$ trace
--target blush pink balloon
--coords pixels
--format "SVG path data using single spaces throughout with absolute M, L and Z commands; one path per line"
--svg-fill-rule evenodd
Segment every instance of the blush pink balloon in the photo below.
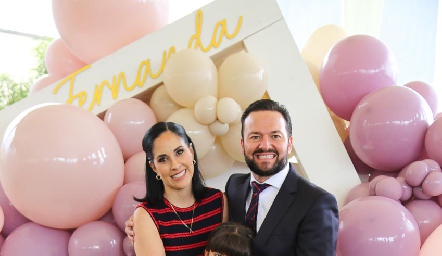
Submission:
M 116 222 L 112 212 L 112 209 L 110 210 L 99 219 L 97 220 L 99 221 L 103 221 L 109 223 L 113 225 L 116 225 Z
M 344 256 L 370 256 L 377 255 L 400 256 L 417 256 L 421 247 L 419 228 L 411 213 L 406 208 L 396 201 L 382 196 L 370 196 L 353 200 L 342 208 L 339 213 L 339 220 L 337 250 L 337 255 Z
M 421 161 L 415 161 L 411 163 L 410 163 L 407 168 L 405 174 L 405 178 L 408 184 L 412 186 L 420 186 L 430 171 L 427 164 L 425 162 Z
M 123 240 L 123 252 L 124 252 L 126 256 L 134 256 L 136 255 L 134 250 L 134 246 L 130 240 L 129 237 L 126 236 Z
M 123 243 L 124 235 L 117 226 L 108 223 L 103 221 L 92 221 L 77 228 L 72 234 L 69 240 L 68 248 L 69 256 L 92 256 L 96 255 L 117 256 L 124 256 L 122 244 Z
M 34 82 L 30 87 L 29 91 L 29 95 L 31 95 L 40 90 L 48 86 L 57 82 L 63 78 L 63 77 L 57 74 L 44 74 L 36 80 Z
M 404 86 L 408 87 L 419 93 L 426 101 L 430 107 L 433 113 L 433 116 L 437 116 L 436 115 L 438 111 L 439 104 L 437 92 L 433 86 L 424 82 L 420 81 L 411 81 L 413 82 L 406 83 Z
M 125 228 L 125 223 L 130 217 L 133 213 L 136 207 L 140 202 L 134 200 L 134 197 L 139 198 L 143 198 L 146 194 L 146 186 L 144 181 L 136 181 L 123 185 L 120 189 L 113 203 L 112 210 L 113 215 L 115 219 L 117 225 L 123 232 Z
M 74 1 L 66 0 L 52 0 L 52 8 L 55 24 L 61 37 L 72 53 L 85 63 L 89 64 L 94 62 L 148 34 L 162 27 L 168 23 L 169 11 L 167 0 L 147 0 L 143 1 L 133 0 L 78 0 Z
M 63 40 L 60 38 L 55 39 L 47 46 L 44 58 L 45 65 L 48 72 L 50 74 L 56 75 L 60 77 L 65 77 L 75 71 L 87 65 L 70 52 Z
M 388 86 L 375 91 L 369 94 L 362 99 L 352 115 L 349 130 L 349 136 L 353 147 L 356 153 L 363 162 L 376 169 L 387 171 L 395 171 L 401 169 L 411 162 L 416 160 L 420 157 L 424 147 L 424 139 L 428 128 L 433 121 L 432 113 L 430 108 L 424 99 L 417 93 L 409 88 L 401 86 Z
M 422 188 L 424 193 L 429 195 L 432 196 L 438 196 L 442 194 L 442 172 L 430 172 L 425 178 L 422 184 Z
M 400 183 L 402 191 L 402 192 L 401 196 L 399 200 L 402 202 L 406 202 L 407 201 L 411 198 L 412 194 L 413 193 L 412 188 L 406 181 L 404 177 L 396 177 L 396 180 Z
M 419 227 L 421 242 L 424 243 L 427 238 L 442 222 L 442 208 L 435 202 L 431 200 L 413 200 L 409 202 L 404 206 L 410 211 L 417 223 Z
M 368 196 L 370 196 L 369 187 L 369 182 L 364 182 L 357 185 L 351 189 L 350 190 L 347 194 L 344 201 L 344 206 L 350 202 L 356 199 Z
M 425 159 L 421 160 L 421 161 L 426 163 L 428 167 L 428 168 L 430 171 L 431 172 L 435 171 L 436 172 L 440 172 L 442 171 L 440 166 L 435 160 L 431 159 Z
M 76 106 L 67 104 L 40 104 L 25 110 L 10 123 L 5 132 L 0 152 L 0 178 L 5 193 L 17 210 L 31 220 L 39 224 L 56 228 L 75 228 L 87 222 L 97 219 L 106 213 L 111 207 L 116 194 L 123 183 L 124 171 L 124 165 L 121 150 L 115 137 L 101 119 L 86 110 Z
M 69 256 L 68 251 L 68 245 L 71 234 L 69 231 L 55 229 L 43 226 L 33 222 L 28 222 L 16 228 L 6 239 L 3 244 L 1 254 L 3 256 L 14 256 L 37 255 L 46 255 Z
M 389 171 L 377 170 L 373 170 L 370 174 L 368 181 L 372 181 L 374 178 L 380 175 L 384 175 L 390 177 L 397 177 L 399 172 L 397 171 Z
M 135 98 L 127 98 L 118 101 L 111 106 L 106 112 L 104 117 L 104 121 L 109 127 L 117 139 L 122 150 L 124 159 L 126 160 L 133 155 L 143 150 L 141 142 L 145 133 L 151 126 L 157 122 L 157 120 L 153 111 L 147 104 L 140 100 Z
M 398 69 L 395 57 L 389 48 L 383 43 L 374 37 L 366 35 L 354 35 L 346 38 L 337 43 L 327 54 L 324 58 L 319 76 L 320 92 L 327 106 L 338 116 L 346 120 L 350 120 L 352 114 L 359 102 L 363 97 L 371 92 L 383 87 L 396 85 Z
M 142 151 L 133 155 L 128 159 L 126 161 L 124 165 L 124 184 L 127 184 L 136 181 L 141 181 L 145 182 L 145 173 L 146 155 L 144 151 Z
M 394 200 L 399 200 L 402 196 L 402 187 L 399 181 L 398 181 L 393 177 L 386 177 L 378 182 L 376 185 L 375 190 L 375 194 L 378 196 L 382 196 L 390 198 Z
M 370 174 L 373 170 L 373 168 L 369 166 L 360 159 L 355 152 L 354 149 L 351 144 L 350 138 L 348 135 L 344 142 L 344 145 L 351 160 L 358 174 Z
M 427 130 L 425 137 L 425 149 L 429 158 L 436 161 L 439 165 L 442 165 L 442 118 L 437 118 L 431 125 Z
M 1 234 L 6 237 L 16 228 L 21 225 L 25 223 L 30 222 L 30 220 L 21 214 L 12 204 L 4 192 L 3 188 L 0 183 L 0 207 L 2 208 L 4 215 L 4 223 L 2 231 L 1 229 Z
M 422 188 L 421 186 L 414 186 L 416 187 L 412 187 L 413 194 L 416 199 L 420 199 L 425 200 L 430 199 L 432 196 L 425 193 Z
M 378 175 L 369 182 L 369 192 L 371 196 L 376 195 L 375 189 L 376 191 L 376 187 L 379 182 L 380 181 L 388 177 L 389 176 L 383 175 Z

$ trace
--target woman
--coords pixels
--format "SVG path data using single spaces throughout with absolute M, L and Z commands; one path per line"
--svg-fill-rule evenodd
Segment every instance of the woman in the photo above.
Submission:
M 133 230 L 136 235 L 134 246 L 136 256 L 151 255 L 165 255 L 169 256 L 176 255 L 203 255 L 209 234 L 221 223 L 228 220 L 228 206 L 227 199 L 220 190 L 205 186 L 199 169 L 196 151 L 192 141 L 181 125 L 171 122 L 159 122 L 152 126 L 145 135 L 142 142 L 143 149 L 146 154 L 146 197 L 136 200 L 142 202 L 134 212 L 134 226 Z

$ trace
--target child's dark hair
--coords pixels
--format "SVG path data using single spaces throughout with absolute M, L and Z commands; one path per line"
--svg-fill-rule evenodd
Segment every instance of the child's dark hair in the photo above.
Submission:
M 224 222 L 219 225 L 216 229 L 212 231 L 208 239 L 208 242 L 205 250 L 209 252 L 216 252 L 230 256 L 252 256 L 252 249 L 254 233 L 250 228 L 239 223 L 231 222 Z

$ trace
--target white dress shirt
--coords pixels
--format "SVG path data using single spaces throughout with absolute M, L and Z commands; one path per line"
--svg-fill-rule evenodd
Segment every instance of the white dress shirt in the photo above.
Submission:
M 268 187 L 259 194 L 259 200 L 257 218 L 256 229 L 258 233 L 261 225 L 272 205 L 274 200 L 280 189 L 288 173 L 289 169 L 288 163 L 279 173 L 275 174 L 265 181 L 266 184 L 271 185 Z M 250 192 L 247 198 L 246 203 L 246 213 L 249 206 L 251 200 L 252 190 L 250 188 Z M 250 187 L 252 186 L 252 182 L 255 181 L 259 183 L 255 178 L 251 171 Z

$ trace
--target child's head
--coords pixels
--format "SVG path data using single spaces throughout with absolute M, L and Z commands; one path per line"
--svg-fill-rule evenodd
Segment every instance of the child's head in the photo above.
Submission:
M 245 226 L 238 223 L 232 222 L 224 222 L 219 225 L 209 236 L 207 245 L 205 251 L 205 256 L 252 256 L 252 248 L 254 232 L 249 228 Z

